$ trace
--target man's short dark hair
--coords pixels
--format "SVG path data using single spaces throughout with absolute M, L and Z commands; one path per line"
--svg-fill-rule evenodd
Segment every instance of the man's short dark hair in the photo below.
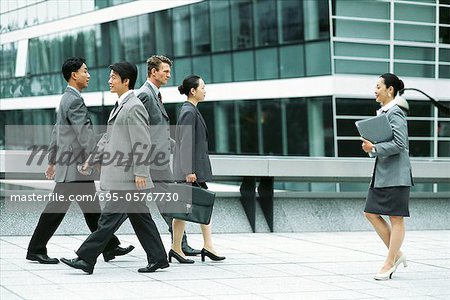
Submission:
M 72 72 L 77 72 L 85 62 L 85 59 L 81 57 L 71 57 L 67 59 L 66 59 L 62 66 L 62 73 L 64 77 L 64 79 L 68 82 L 71 77 Z
M 172 66 L 172 61 L 168 58 L 164 56 L 160 55 L 154 55 L 147 59 L 147 70 L 149 75 L 151 71 L 154 67 L 158 72 L 160 66 L 162 63 L 166 63 L 170 66 Z
M 125 79 L 129 79 L 129 90 L 134 89 L 135 81 L 136 83 L 138 71 L 136 65 L 132 64 L 128 62 L 118 62 L 120 63 L 115 63 L 111 65 L 110 64 L 110 69 L 114 71 L 121 77 L 121 79 L 122 83 Z

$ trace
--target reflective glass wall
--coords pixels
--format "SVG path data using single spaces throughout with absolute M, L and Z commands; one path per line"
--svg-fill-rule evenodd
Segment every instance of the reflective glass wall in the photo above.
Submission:
M 380 74 L 388 72 L 392 72 L 400 76 L 431 78 L 450 78 L 450 0 L 417 0 L 411 1 L 395 0 L 391 1 L 379 0 L 360 0 L 356 1 L 340 0 L 332 0 L 334 72 L 344 74 Z
M 155 53 L 164 54 L 174 60 L 173 75 L 168 85 L 180 83 L 185 76 L 192 73 L 200 74 L 208 83 L 232 82 L 325 75 L 331 74 L 328 0 L 307 1 L 289 0 L 223 0 L 219 1 L 207 1 L 142 15 L 28 40 L 28 54 L 26 58 L 27 68 L 25 77 L 14 77 L 14 59 L 17 52 L 17 46 L 13 44 L 2 46 L 2 63 L 6 69 L 2 69 L 0 85 L 1 97 L 18 97 L 57 94 L 61 93 L 65 85 L 59 72 L 63 59 L 73 55 L 86 57 L 91 74 L 91 81 L 87 92 L 107 89 L 108 66 L 113 62 L 125 60 L 138 64 L 141 82 L 145 79 L 146 73 L 145 61 L 148 56 Z

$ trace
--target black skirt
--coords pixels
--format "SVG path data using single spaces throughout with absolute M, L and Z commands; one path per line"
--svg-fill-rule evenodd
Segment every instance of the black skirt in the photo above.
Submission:
M 396 186 L 394 187 L 390 187 L 378 188 L 370 187 L 367 195 L 364 212 L 382 215 L 393 216 L 397 216 L 410 217 L 409 210 L 410 186 Z

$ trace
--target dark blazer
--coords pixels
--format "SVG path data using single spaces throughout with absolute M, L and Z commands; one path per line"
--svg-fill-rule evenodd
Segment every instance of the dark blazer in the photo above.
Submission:
M 406 118 L 402 110 L 396 105 L 394 105 L 385 112 L 393 131 L 393 140 L 375 144 L 376 154 L 375 177 L 375 181 L 372 185 L 376 188 L 398 186 L 412 186 L 413 184 L 410 160 L 409 157 L 409 150 L 408 131 Z
M 159 100 L 158 96 L 147 80 L 139 90 L 135 91 L 136 96 L 140 99 L 146 110 L 149 116 L 150 134 L 153 146 L 155 147 L 153 151 L 153 155 L 162 155 L 165 157 L 157 160 L 159 164 L 152 163 L 150 166 L 151 170 L 163 170 L 169 172 L 166 176 L 172 177 L 170 169 L 170 157 L 172 146 L 175 142 L 170 137 L 170 119 L 164 107 Z
M 208 132 L 206 124 L 202 116 L 197 107 L 187 101 L 182 106 L 178 119 L 175 136 L 176 144 L 174 154 L 174 175 L 176 181 L 185 181 L 188 174 L 195 173 L 197 177 L 197 182 L 204 182 L 212 180 L 212 172 L 208 148 Z
M 82 176 L 77 170 L 77 165 L 83 163 L 94 149 L 96 144 L 95 136 L 92 128 L 92 124 L 88 110 L 81 95 L 70 87 L 67 87 L 61 99 L 57 113 L 56 123 L 53 129 L 49 155 L 49 163 L 56 165 L 55 176 L 55 182 L 89 181 L 94 180 L 94 176 Z

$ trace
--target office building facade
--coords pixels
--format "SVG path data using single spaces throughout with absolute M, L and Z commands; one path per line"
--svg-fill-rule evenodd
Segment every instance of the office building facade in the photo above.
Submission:
M 61 64 L 68 56 L 84 56 L 91 75 L 89 86 L 82 94 L 92 114 L 94 123 L 103 125 L 115 100 L 108 90 L 109 64 L 125 59 L 139 66 L 139 86 L 146 78 L 146 58 L 153 54 L 165 55 L 173 59 L 172 78 L 163 90 L 165 105 L 174 124 L 183 97 L 176 90 L 184 77 L 193 73 L 202 76 L 207 84 L 206 101 L 199 106 L 209 126 L 211 154 L 329 157 L 364 157 L 354 122 L 375 114 L 378 107 L 373 95 L 377 75 L 391 71 L 403 79 L 407 87 L 416 87 L 450 106 L 450 0 L 316 0 L 254 0 L 178 1 L 51 0 L 43 1 L 2 1 L 1 24 L 0 124 L 6 124 L 52 125 L 55 119 L 55 108 L 66 85 L 60 73 Z M 408 118 L 411 157 L 450 158 L 450 117 L 442 114 L 420 94 L 406 92 L 410 107 Z M 20 135 L 8 146 L 20 149 Z

